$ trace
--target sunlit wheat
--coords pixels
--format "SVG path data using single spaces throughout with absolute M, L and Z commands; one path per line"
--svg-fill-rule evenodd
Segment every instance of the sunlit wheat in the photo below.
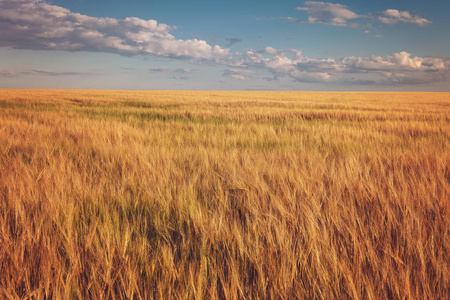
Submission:
M 363 93 L 134 91 L 0 90 L 0 298 L 163 299 L 445 299 L 450 298 L 450 147 L 450 95 L 443 93 Z

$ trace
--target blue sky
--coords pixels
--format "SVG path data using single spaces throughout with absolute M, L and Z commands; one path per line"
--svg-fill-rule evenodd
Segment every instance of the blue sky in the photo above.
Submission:
M 425 1 L 410 0 L 384 1 L 301 1 L 233 0 L 220 2 L 197 0 L 188 1 L 108 0 L 0 0 L 0 88 L 76 88 L 99 89 L 276 90 L 376 90 L 409 91 L 450 91 L 450 17 L 450 2 L 433 0 Z

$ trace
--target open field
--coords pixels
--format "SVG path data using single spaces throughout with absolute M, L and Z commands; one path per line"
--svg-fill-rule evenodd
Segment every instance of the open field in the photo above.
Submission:
M 133 299 L 388 299 L 450 299 L 450 93 L 336 93 L 282 92 L 90 91 L 0 90 L 0 298 Z

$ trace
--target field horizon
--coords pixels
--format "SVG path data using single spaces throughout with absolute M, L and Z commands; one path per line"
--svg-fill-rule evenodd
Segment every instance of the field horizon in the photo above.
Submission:
M 146 299 L 444 299 L 450 297 L 450 93 L 414 92 L 197 91 L 59 90 L 0 89 L 0 297 L 10 299 L 77 299 L 81 298 Z

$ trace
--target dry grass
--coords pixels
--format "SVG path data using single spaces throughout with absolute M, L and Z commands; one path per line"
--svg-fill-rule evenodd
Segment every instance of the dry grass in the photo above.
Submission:
M 161 299 L 387 299 L 448 299 L 450 295 L 450 150 L 450 94 L 424 93 L 175 92 L 60 91 L 0 90 L 0 298 Z

